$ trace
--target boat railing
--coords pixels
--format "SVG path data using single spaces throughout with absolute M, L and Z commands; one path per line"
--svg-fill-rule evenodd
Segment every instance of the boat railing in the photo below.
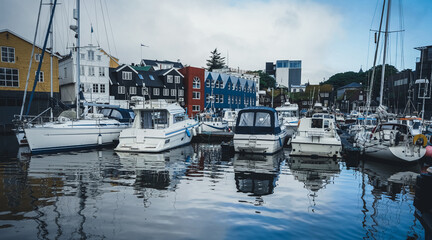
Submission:
M 45 110 L 37 115 L 14 115 L 14 119 L 13 120 L 14 124 L 19 126 L 35 124 L 43 124 L 47 122 L 53 121 L 54 119 L 48 116 L 42 116 L 52 108 L 48 108 Z

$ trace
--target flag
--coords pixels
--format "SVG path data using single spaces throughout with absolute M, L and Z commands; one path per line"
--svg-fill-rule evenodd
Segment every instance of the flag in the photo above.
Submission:
M 91 33 L 95 32 L 93 30 L 92 24 L 91 26 Z

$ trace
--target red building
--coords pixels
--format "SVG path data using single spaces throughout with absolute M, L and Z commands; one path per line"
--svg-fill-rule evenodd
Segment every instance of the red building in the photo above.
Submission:
M 188 66 L 178 70 L 184 76 L 185 96 L 185 107 L 189 116 L 189 117 L 193 117 L 197 114 L 204 110 L 205 96 L 204 92 L 205 76 L 205 69 L 201 68 L 192 67 Z

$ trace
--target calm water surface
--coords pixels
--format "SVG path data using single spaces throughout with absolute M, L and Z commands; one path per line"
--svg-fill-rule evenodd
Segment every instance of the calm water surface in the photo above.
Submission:
M 225 156 L 217 144 L 194 144 L 159 154 L 117 154 L 111 149 L 73 152 L 17 158 L 17 153 L 12 151 L 0 160 L 0 239 L 270 239 L 424 239 L 424 229 L 414 215 L 415 209 L 413 205 L 415 174 L 421 171 L 419 166 L 397 167 L 370 161 L 356 161 L 297 158 L 289 157 L 289 148 L 272 156 L 244 155 Z

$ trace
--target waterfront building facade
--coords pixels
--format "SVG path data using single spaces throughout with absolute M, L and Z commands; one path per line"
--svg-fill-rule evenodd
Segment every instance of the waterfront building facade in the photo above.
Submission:
M 239 77 L 234 76 L 223 73 L 211 72 L 205 71 L 205 93 L 204 110 L 212 108 L 219 112 L 225 109 L 240 109 L 252 106 L 256 106 L 257 98 L 257 92 L 258 90 L 255 81 L 246 79 Z
M 170 102 L 179 102 L 180 106 L 185 106 L 184 91 L 185 93 L 184 81 L 184 77 L 178 70 L 174 68 L 155 71 L 147 71 L 137 70 L 132 66 L 124 64 L 116 68 L 110 68 L 109 76 L 110 78 L 110 104 L 119 105 L 124 108 L 129 108 L 131 100 L 135 96 L 141 97 L 147 100 L 164 99 Z
M 25 90 L 29 64 L 32 51 L 32 42 L 8 29 L 0 30 L 0 115 L 0 126 L 2 129 L 11 130 L 13 116 L 20 113 L 24 92 Z M 44 57 L 42 62 L 40 74 L 37 83 L 31 108 L 29 114 L 34 115 L 38 114 L 46 109 L 50 106 L 51 76 L 50 58 L 52 53 L 45 51 Z M 40 62 L 42 51 L 42 47 L 36 46 L 32 60 L 32 66 L 30 70 L 29 80 L 27 90 L 27 103 L 34 84 L 37 69 Z M 59 83 L 58 66 L 59 56 L 53 55 L 52 78 L 53 82 L 52 86 L 53 92 L 53 97 L 58 99 L 59 91 Z
M 113 58 L 99 47 L 89 44 L 90 45 L 81 47 L 79 52 L 80 62 L 80 89 L 86 101 L 97 103 L 109 103 L 109 70 L 110 66 L 118 66 L 117 59 Z M 60 86 L 61 100 L 66 103 L 71 103 L 75 101 L 76 97 L 76 84 L 77 80 L 76 71 L 76 51 L 72 51 L 71 53 L 60 60 L 59 64 Z
M 189 117 L 193 117 L 199 113 L 204 110 L 205 86 L 205 68 L 200 68 L 192 67 L 188 66 L 183 68 L 178 71 L 184 75 L 185 97 L 185 107 Z

